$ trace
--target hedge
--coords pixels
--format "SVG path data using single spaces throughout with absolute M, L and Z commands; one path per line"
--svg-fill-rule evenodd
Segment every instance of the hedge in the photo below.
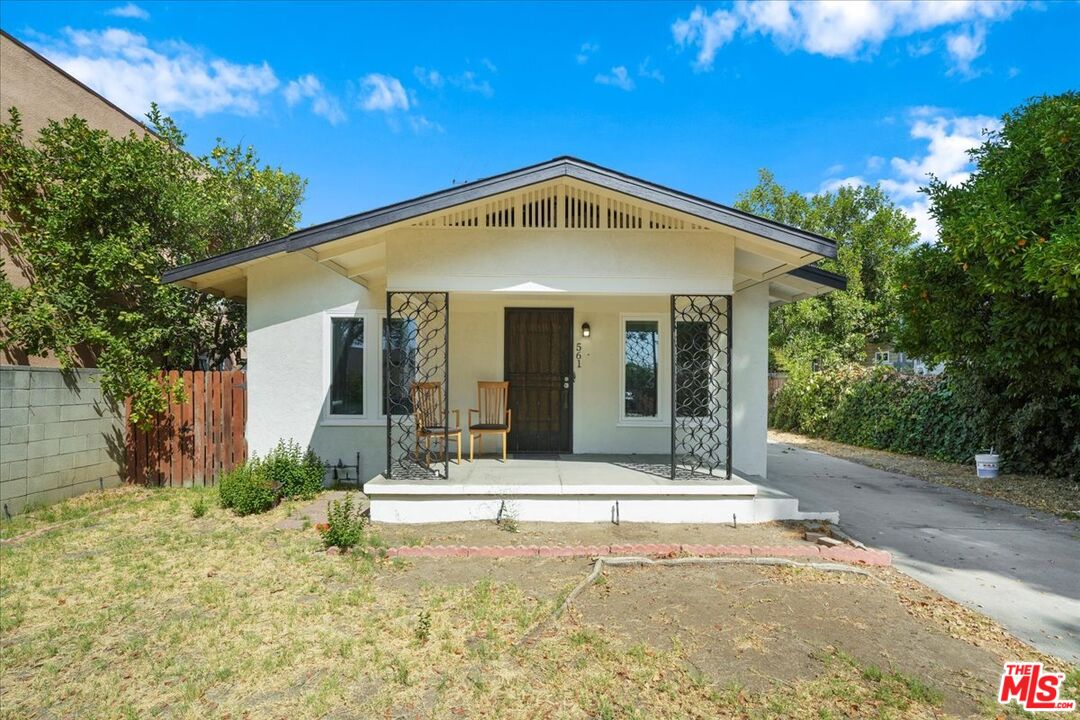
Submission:
M 1009 398 L 995 386 L 948 375 L 916 376 L 881 366 L 870 368 L 852 365 L 814 372 L 796 370 L 777 393 L 769 418 L 773 427 L 854 445 L 962 463 L 970 461 L 975 453 L 993 446 L 1003 457 L 1004 469 L 1015 472 L 1035 472 L 1078 479 L 1077 467 L 1080 462 L 1080 394 L 1038 399 Z

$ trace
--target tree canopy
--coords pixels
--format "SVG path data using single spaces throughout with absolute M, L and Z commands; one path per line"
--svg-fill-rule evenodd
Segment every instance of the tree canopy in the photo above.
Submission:
M 983 144 L 969 153 L 978 170 L 964 183 L 954 186 L 933 177 L 926 189 L 939 230 L 939 242 L 920 246 L 901 266 L 899 302 L 903 315 L 899 338 L 906 350 L 941 360 L 998 385 L 1001 392 L 1017 396 L 1055 396 L 1080 389 L 1080 93 L 1035 99 L 1005 115 L 1001 130 L 989 134 Z
M 76 117 L 49 123 L 30 143 L 24 137 L 18 110 L 11 108 L 8 122 L 0 122 L 0 234 L 9 258 L 30 279 L 27 287 L 18 287 L 6 273 L 0 283 L 0 345 L 35 355 L 56 355 L 63 368 L 77 365 L 81 355 L 92 357 L 101 371 L 102 390 L 115 402 L 131 396 L 133 417 L 139 421 L 162 409 L 168 394 L 178 392 L 159 381 L 158 370 L 221 366 L 245 346 L 244 306 L 159 281 L 167 268 L 275 238 L 296 229 L 306 182 L 296 175 L 261 164 L 254 149 L 223 145 L 221 139 L 209 154 L 198 158 L 184 151 L 185 135 L 154 107 L 147 117 L 155 134 L 134 132 L 118 139 Z
M 889 342 L 896 319 L 896 290 L 894 281 L 897 261 L 916 241 L 914 222 L 876 186 L 842 187 L 835 191 L 808 196 L 783 188 L 768 170 L 760 170 L 758 185 L 740 195 L 736 203 L 737 208 L 836 239 L 838 259 L 819 262 L 820 267 L 845 275 L 848 289 L 773 308 L 770 318 L 770 365 L 789 370 L 817 363 L 826 366 L 845 361 L 864 362 L 867 343 Z

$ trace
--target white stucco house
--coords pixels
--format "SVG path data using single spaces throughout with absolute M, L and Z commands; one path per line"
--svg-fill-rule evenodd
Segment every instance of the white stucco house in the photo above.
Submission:
M 523 520 L 598 521 L 749 522 L 801 517 L 797 499 L 763 488 L 766 475 L 768 307 L 844 287 L 844 279 L 811 265 L 836 254 L 834 241 L 573 158 L 564 157 L 294 232 L 289 236 L 173 269 L 164 280 L 247 302 L 248 446 L 261 455 L 282 438 L 309 444 L 326 461 L 358 462 L 375 521 L 420 522 L 491 518 L 508 512 Z M 483 429 L 484 454 L 468 459 L 471 431 Z M 478 382 L 507 382 L 505 400 L 493 384 L 478 398 Z

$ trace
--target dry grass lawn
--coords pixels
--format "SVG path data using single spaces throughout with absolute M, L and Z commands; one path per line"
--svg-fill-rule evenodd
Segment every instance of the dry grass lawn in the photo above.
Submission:
M 214 506 L 196 520 L 191 505 L 206 490 L 126 490 L 109 494 L 104 512 L 51 510 L 67 524 L 0 548 L 0 717 L 7 718 L 422 718 L 940 717 L 953 714 L 995 717 L 999 710 L 986 702 L 985 688 L 1004 656 L 1038 657 L 988 622 L 884 571 L 871 578 L 841 577 L 816 571 L 753 567 L 611 568 L 558 620 L 548 620 L 552 611 L 591 568 L 586 560 L 392 561 L 362 555 L 326 556 L 314 531 L 274 528 L 293 508 L 279 508 L 264 516 L 237 518 Z M 31 517 L 15 529 L 43 528 L 46 521 Z M 522 641 L 541 622 L 533 640 Z

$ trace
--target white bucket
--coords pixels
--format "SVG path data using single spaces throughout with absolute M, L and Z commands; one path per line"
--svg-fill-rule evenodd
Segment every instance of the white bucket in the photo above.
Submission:
M 1000 456 L 993 453 L 975 454 L 977 477 L 985 479 L 992 479 L 998 476 Z

